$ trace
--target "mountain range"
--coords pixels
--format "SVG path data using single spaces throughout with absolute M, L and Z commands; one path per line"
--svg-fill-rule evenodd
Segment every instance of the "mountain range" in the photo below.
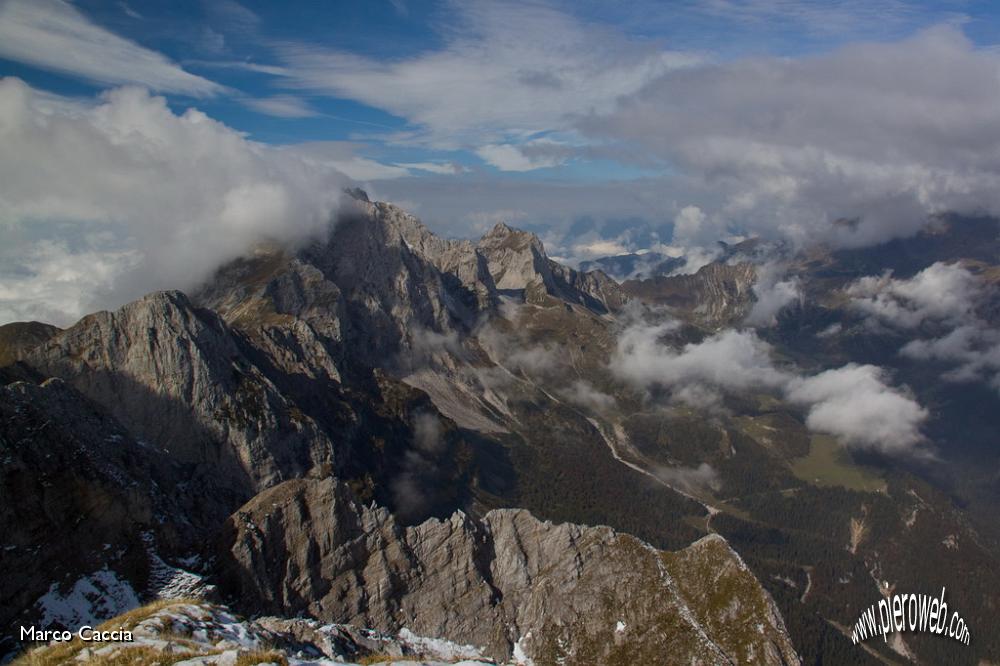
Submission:
M 550 259 L 537 236 L 500 223 L 476 242 L 440 239 L 411 214 L 354 190 L 325 235 L 298 246 L 261 243 L 192 292 L 158 291 L 111 312 L 94 312 L 65 330 L 31 321 L 0 326 L 0 527 L 5 535 L 0 568 L 23 573 L 0 581 L 0 623 L 11 637 L 21 625 L 73 626 L 110 620 L 145 603 L 176 599 L 180 614 L 253 639 L 185 645 L 194 655 L 273 646 L 288 663 L 355 663 L 383 653 L 445 661 L 426 641 L 470 647 L 468 658 L 497 663 L 571 664 L 694 663 L 997 663 L 1000 639 L 989 631 L 1000 603 L 1000 450 L 996 450 L 994 331 L 1000 319 L 1000 244 L 996 220 L 941 216 L 912 238 L 861 250 L 745 244 L 692 273 L 679 275 L 669 259 L 640 275 L 631 259 L 608 258 L 576 270 Z M 973 629 L 970 647 L 918 633 L 855 646 L 849 628 L 867 606 L 893 591 L 935 592 L 942 587 Z M 164 616 L 157 605 L 132 622 Z M 592 267 L 620 266 L 617 280 Z M 2 653 L 26 647 L 8 639 Z

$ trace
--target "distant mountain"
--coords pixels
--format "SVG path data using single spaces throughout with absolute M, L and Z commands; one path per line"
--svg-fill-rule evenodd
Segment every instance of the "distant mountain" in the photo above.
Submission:
M 605 257 L 580 262 L 579 266 L 580 270 L 585 272 L 599 270 L 620 282 L 627 280 L 636 280 L 663 275 L 668 275 L 683 267 L 687 261 L 682 257 L 673 257 L 655 252 L 625 254 Z

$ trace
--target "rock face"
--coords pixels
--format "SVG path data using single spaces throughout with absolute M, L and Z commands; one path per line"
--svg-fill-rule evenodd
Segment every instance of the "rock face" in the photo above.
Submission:
M 19 381 L 0 388 L 0 531 L 3 535 L 0 567 L 6 574 L 0 577 L 0 624 L 6 637 L 17 636 L 14 630 L 6 631 L 19 620 L 30 624 L 34 603 L 52 584 L 83 576 L 110 566 L 134 580 L 145 577 L 146 559 L 140 533 L 158 528 L 156 518 L 175 509 L 158 490 L 156 480 L 168 462 L 135 441 L 120 424 L 59 379 L 51 379 L 39 385 Z
M 632 280 L 623 284 L 622 288 L 629 296 L 648 302 L 672 307 L 682 316 L 693 323 L 712 329 L 718 329 L 741 321 L 749 312 L 755 300 L 753 286 L 757 278 L 755 265 L 748 262 L 729 264 L 716 262 L 704 266 L 693 275 L 661 276 L 646 280 Z
M 231 325 L 246 331 L 272 351 L 290 341 L 309 349 L 307 370 L 336 376 L 351 361 L 385 368 L 400 356 L 425 347 L 427 335 L 466 337 L 484 317 L 494 312 L 501 295 L 513 296 L 525 302 L 547 305 L 563 302 L 577 304 L 602 314 L 621 308 L 627 298 L 616 283 L 601 272 L 580 273 L 550 260 L 536 235 L 499 224 L 478 242 L 446 240 L 433 234 L 416 218 L 390 203 L 371 202 L 357 195 L 352 208 L 333 228 L 329 237 L 291 253 L 279 247 L 261 246 L 252 256 L 227 264 L 193 299 L 200 305 L 216 311 Z
M 624 305 L 626 298 L 616 282 L 600 271 L 580 273 L 551 260 L 547 257 L 540 239 L 532 233 L 512 228 L 500 222 L 478 242 L 477 248 L 488 260 L 489 271 L 499 290 L 522 292 L 525 302 L 544 305 L 554 298 L 582 305 L 599 313 L 618 309 Z
M 234 592 L 260 612 L 313 617 L 394 632 L 404 629 L 479 647 L 498 660 L 507 660 L 516 649 L 539 664 L 716 663 L 798 663 L 779 614 L 752 574 L 721 537 L 709 536 L 677 554 L 658 551 L 638 540 L 606 528 L 541 522 L 524 510 L 493 510 L 477 521 L 459 512 L 444 521 L 433 519 L 413 527 L 401 527 L 385 509 L 362 506 L 334 479 L 288 481 L 264 492 L 233 515 L 222 545 L 228 580 Z
M 250 347 L 214 312 L 198 309 L 180 292 L 157 292 L 115 311 L 93 314 L 29 352 L 24 359 L 41 374 L 65 379 L 85 396 L 104 406 L 131 432 L 189 467 L 196 482 L 221 485 L 237 497 L 281 479 L 299 475 L 320 464 L 333 462 L 331 442 L 311 418 L 295 411 L 283 392 L 254 361 Z
M 32 322 L 17 322 L 0 326 L 0 367 L 6 366 L 15 362 L 28 350 L 46 341 L 61 330 L 57 327 L 34 321 Z

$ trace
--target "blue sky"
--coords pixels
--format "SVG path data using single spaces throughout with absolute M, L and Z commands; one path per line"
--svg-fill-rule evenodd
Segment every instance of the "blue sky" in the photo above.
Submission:
M 1000 212 L 1000 12 L 995 3 L 957 0 L 937 2 L 764 0 L 519 2 L 374 0 L 363 2 L 0 0 L 0 299 L 0 320 L 31 317 L 59 321 L 160 288 L 187 288 L 262 237 L 301 238 L 329 216 L 342 186 L 361 183 L 373 197 L 399 203 L 446 237 L 477 237 L 501 220 L 539 233 L 551 254 L 571 262 L 602 255 L 647 250 L 687 256 L 692 270 L 712 255 L 720 239 L 754 235 L 855 247 L 911 234 L 934 212 Z
M 178 111 L 193 105 L 257 141 L 278 144 L 320 141 L 346 142 L 343 151 L 388 167 L 357 168 L 355 176 L 380 178 L 404 173 L 395 166 L 419 164 L 433 171 L 404 166 L 407 176 L 418 177 L 451 171 L 456 178 L 473 178 L 482 172 L 524 179 L 627 179 L 663 172 L 663 164 L 636 165 L 611 158 L 586 157 L 565 113 L 488 113 L 464 97 L 480 94 L 480 87 L 466 85 L 478 76 L 497 76 L 483 86 L 504 86 L 510 70 L 519 68 L 543 90 L 546 73 L 583 54 L 577 39 L 591 39 L 598 56 L 622 59 L 622 67 L 647 66 L 658 55 L 674 53 L 677 66 L 763 55 L 799 57 L 859 41 L 893 41 L 942 22 L 957 25 L 978 45 L 990 45 L 995 38 L 997 7 L 990 2 L 806 2 L 790 0 L 713 0 L 706 2 L 642 2 L 490 3 L 389 1 L 351 2 L 170 1 L 62 2 L 9 2 L 32 8 L 26 20 L 44 24 L 45 15 L 60 14 L 67 37 L 54 49 L 42 42 L 0 47 L 0 73 L 21 77 L 34 86 L 65 95 L 92 95 L 114 84 L 133 83 L 165 95 Z M 112 35 L 128 42 L 134 51 L 162 55 L 160 66 L 191 74 L 191 81 L 156 77 L 137 60 L 117 59 L 126 49 L 101 49 L 100 40 Z M 566 39 L 552 50 L 528 49 L 523 62 L 517 62 L 516 34 L 525 39 Z M 73 40 L 88 40 L 104 79 L 76 61 Z M 570 155 L 525 160 L 519 149 L 533 145 L 543 148 L 567 144 Z M 427 99 L 437 94 L 469 120 L 466 127 L 450 127 L 448 114 Z M 611 95 L 632 92 L 641 81 L 580 99 L 581 104 L 599 106 Z M 391 90 L 408 77 L 426 90 L 423 95 Z M 573 106 L 581 91 L 569 90 L 551 102 Z M 503 89 L 495 89 L 484 104 L 505 105 Z M 447 73 L 466 57 L 474 58 L 466 72 Z M 364 92 L 366 75 L 374 86 L 391 88 L 377 93 Z M 50 48 L 44 63 L 33 51 Z M 339 68 L 355 69 L 355 78 Z M 486 67 L 493 56 L 496 70 Z

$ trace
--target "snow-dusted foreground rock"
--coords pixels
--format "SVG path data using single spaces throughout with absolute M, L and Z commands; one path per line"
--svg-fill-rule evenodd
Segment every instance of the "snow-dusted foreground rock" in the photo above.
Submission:
M 312 620 L 289 620 L 267 617 L 249 621 L 236 616 L 223 606 L 191 600 L 174 600 L 155 603 L 126 613 L 101 625 L 102 629 L 128 632 L 122 640 L 94 642 L 77 639 L 67 642 L 54 642 L 27 653 L 13 663 L 39 665 L 74 663 L 154 664 L 167 663 L 188 666 L 215 664 L 222 666 L 261 664 L 278 664 L 284 666 L 317 666 L 378 663 L 435 666 L 439 664 L 494 664 L 473 647 L 459 645 L 443 640 L 418 636 L 405 629 L 396 636 L 346 625 L 326 624 Z

